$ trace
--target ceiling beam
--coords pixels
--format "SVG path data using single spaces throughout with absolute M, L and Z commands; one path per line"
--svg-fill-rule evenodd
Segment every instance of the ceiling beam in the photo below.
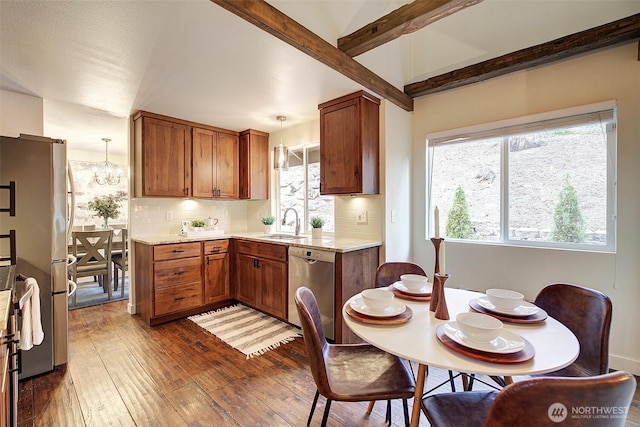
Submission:
M 501 76 L 512 72 L 547 64 L 576 55 L 640 38 L 640 13 L 610 23 L 570 35 L 548 42 L 527 48 L 443 74 L 418 82 L 406 85 L 403 91 L 414 98 L 451 89 Z
M 344 53 L 297 22 L 262 0 L 211 0 L 211 1 L 260 28 L 363 86 L 381 97 L 386 99 L 407 111 L 413 111 L 413 99 Z
M 414 32 L 430 24 L 465 8 L 479 3 L 483 0 L 417 0 L 399 8 L 371 23 L 346 36 L 339 38 L 337 42 L 338 48 L 352 57 L 359 55 L 406 34 Z

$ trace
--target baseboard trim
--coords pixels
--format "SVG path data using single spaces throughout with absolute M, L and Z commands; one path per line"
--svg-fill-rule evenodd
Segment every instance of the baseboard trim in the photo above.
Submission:
M 626 371 L 635 375 L 640 376 L 640 361 L 610 354 L 609 357 L 609 368 L 616 370 L 621 370 Z
M 128 302 L 127 307 L 127 312 L 132 315 L 135 315 L 136 313 L 136 306 L 130 302 Z

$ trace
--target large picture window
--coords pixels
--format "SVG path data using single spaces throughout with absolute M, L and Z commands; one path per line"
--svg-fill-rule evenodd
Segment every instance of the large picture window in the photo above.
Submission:
M 334 232 L 334 196 L 320 196 L 320 168 L 319 145 L 315 144 L 298 148 L 289 148 L 289 169 L 279 171 L 277 185 L 278 193 L 277 197 L 278 207 L 278 226 L 280 231 L 295 232 L 295 215 L 288 213 L 286 217 L 286 225 L 281 225 L 282 218 L 286 209 L 291 208 L 295 209 L 299 216 L 301 226 L 299 231 L 303 232 L 310 231 L 310 218 L 318 216 L 324 219 L 323 232 Z
M 427 139 L 428 201 L 431 213 L 436 205 L 440 213 L 440 234 L 447 239 L 457 239 L 463 241 L 607 251 L 615 251 L 615 163 L 616 135 L 615 102 L 607 102 L 593 105 L 558 111 L 429 135 Z M 433 223 L 426 228 L 433 235 Z

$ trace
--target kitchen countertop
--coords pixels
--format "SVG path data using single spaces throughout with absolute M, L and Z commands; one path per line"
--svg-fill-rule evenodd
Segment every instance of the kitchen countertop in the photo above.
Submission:
M 212 237 L 188 237 L 176 235 L 143 235 L 130 237 L 132 241 L 149 245 L 153 245 L 216 240 L 233 238 L 238 239 L 272 243 L 295 247 L 303 247 L 328 250 L 336 252 L 350 252 L 374 247 L 381 246 L 383 242 L 373 240 L 346 238 L 338 238 L 326 236 L 321 239 L 313 239 L 309 236 L 301 235 L 304 237 L 297 239 L 280 239 L 265 237 L 265 233 L 255 232 L 257 233 L 233 233 Z M 272 233 L 275 234 L 288 234 L 286 233 Z

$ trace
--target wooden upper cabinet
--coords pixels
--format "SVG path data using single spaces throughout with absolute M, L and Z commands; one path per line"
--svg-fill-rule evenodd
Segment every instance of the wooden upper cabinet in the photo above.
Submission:
M 193 132 L 193 197 L 238 199 L 238 135 L 194 127 Z
M 147 196 L 217 198 L 239 199 L 239 151 L 238 132 L 147 112 L 139 111 L 133 116 L 134 134 L 134 191 L 135 197 Z
M 194 127 L 193 132 L 193 196 L 207 198 L 223 198 L 238 199 L 238 139 L 236 135 Z
M 379 194 L 379 99 L 363 91 L 360 91 L 319 105 L 320 115 L 320 190 L 322 195 L 341 194 Z
M 190 196 L 191 170 L 191 130 L 188 125 L 138 114 L 134 118 L 134 134 L 136 142 L 134 150 L 135 183 L 134 190 L 136 197 L 147 196 L 172 197 L 181 197 Z
M 239 139 L 240 149 L 240 199 L 268 199 L 269 189 L 269 134 L 251 129 L 240 133 Z

